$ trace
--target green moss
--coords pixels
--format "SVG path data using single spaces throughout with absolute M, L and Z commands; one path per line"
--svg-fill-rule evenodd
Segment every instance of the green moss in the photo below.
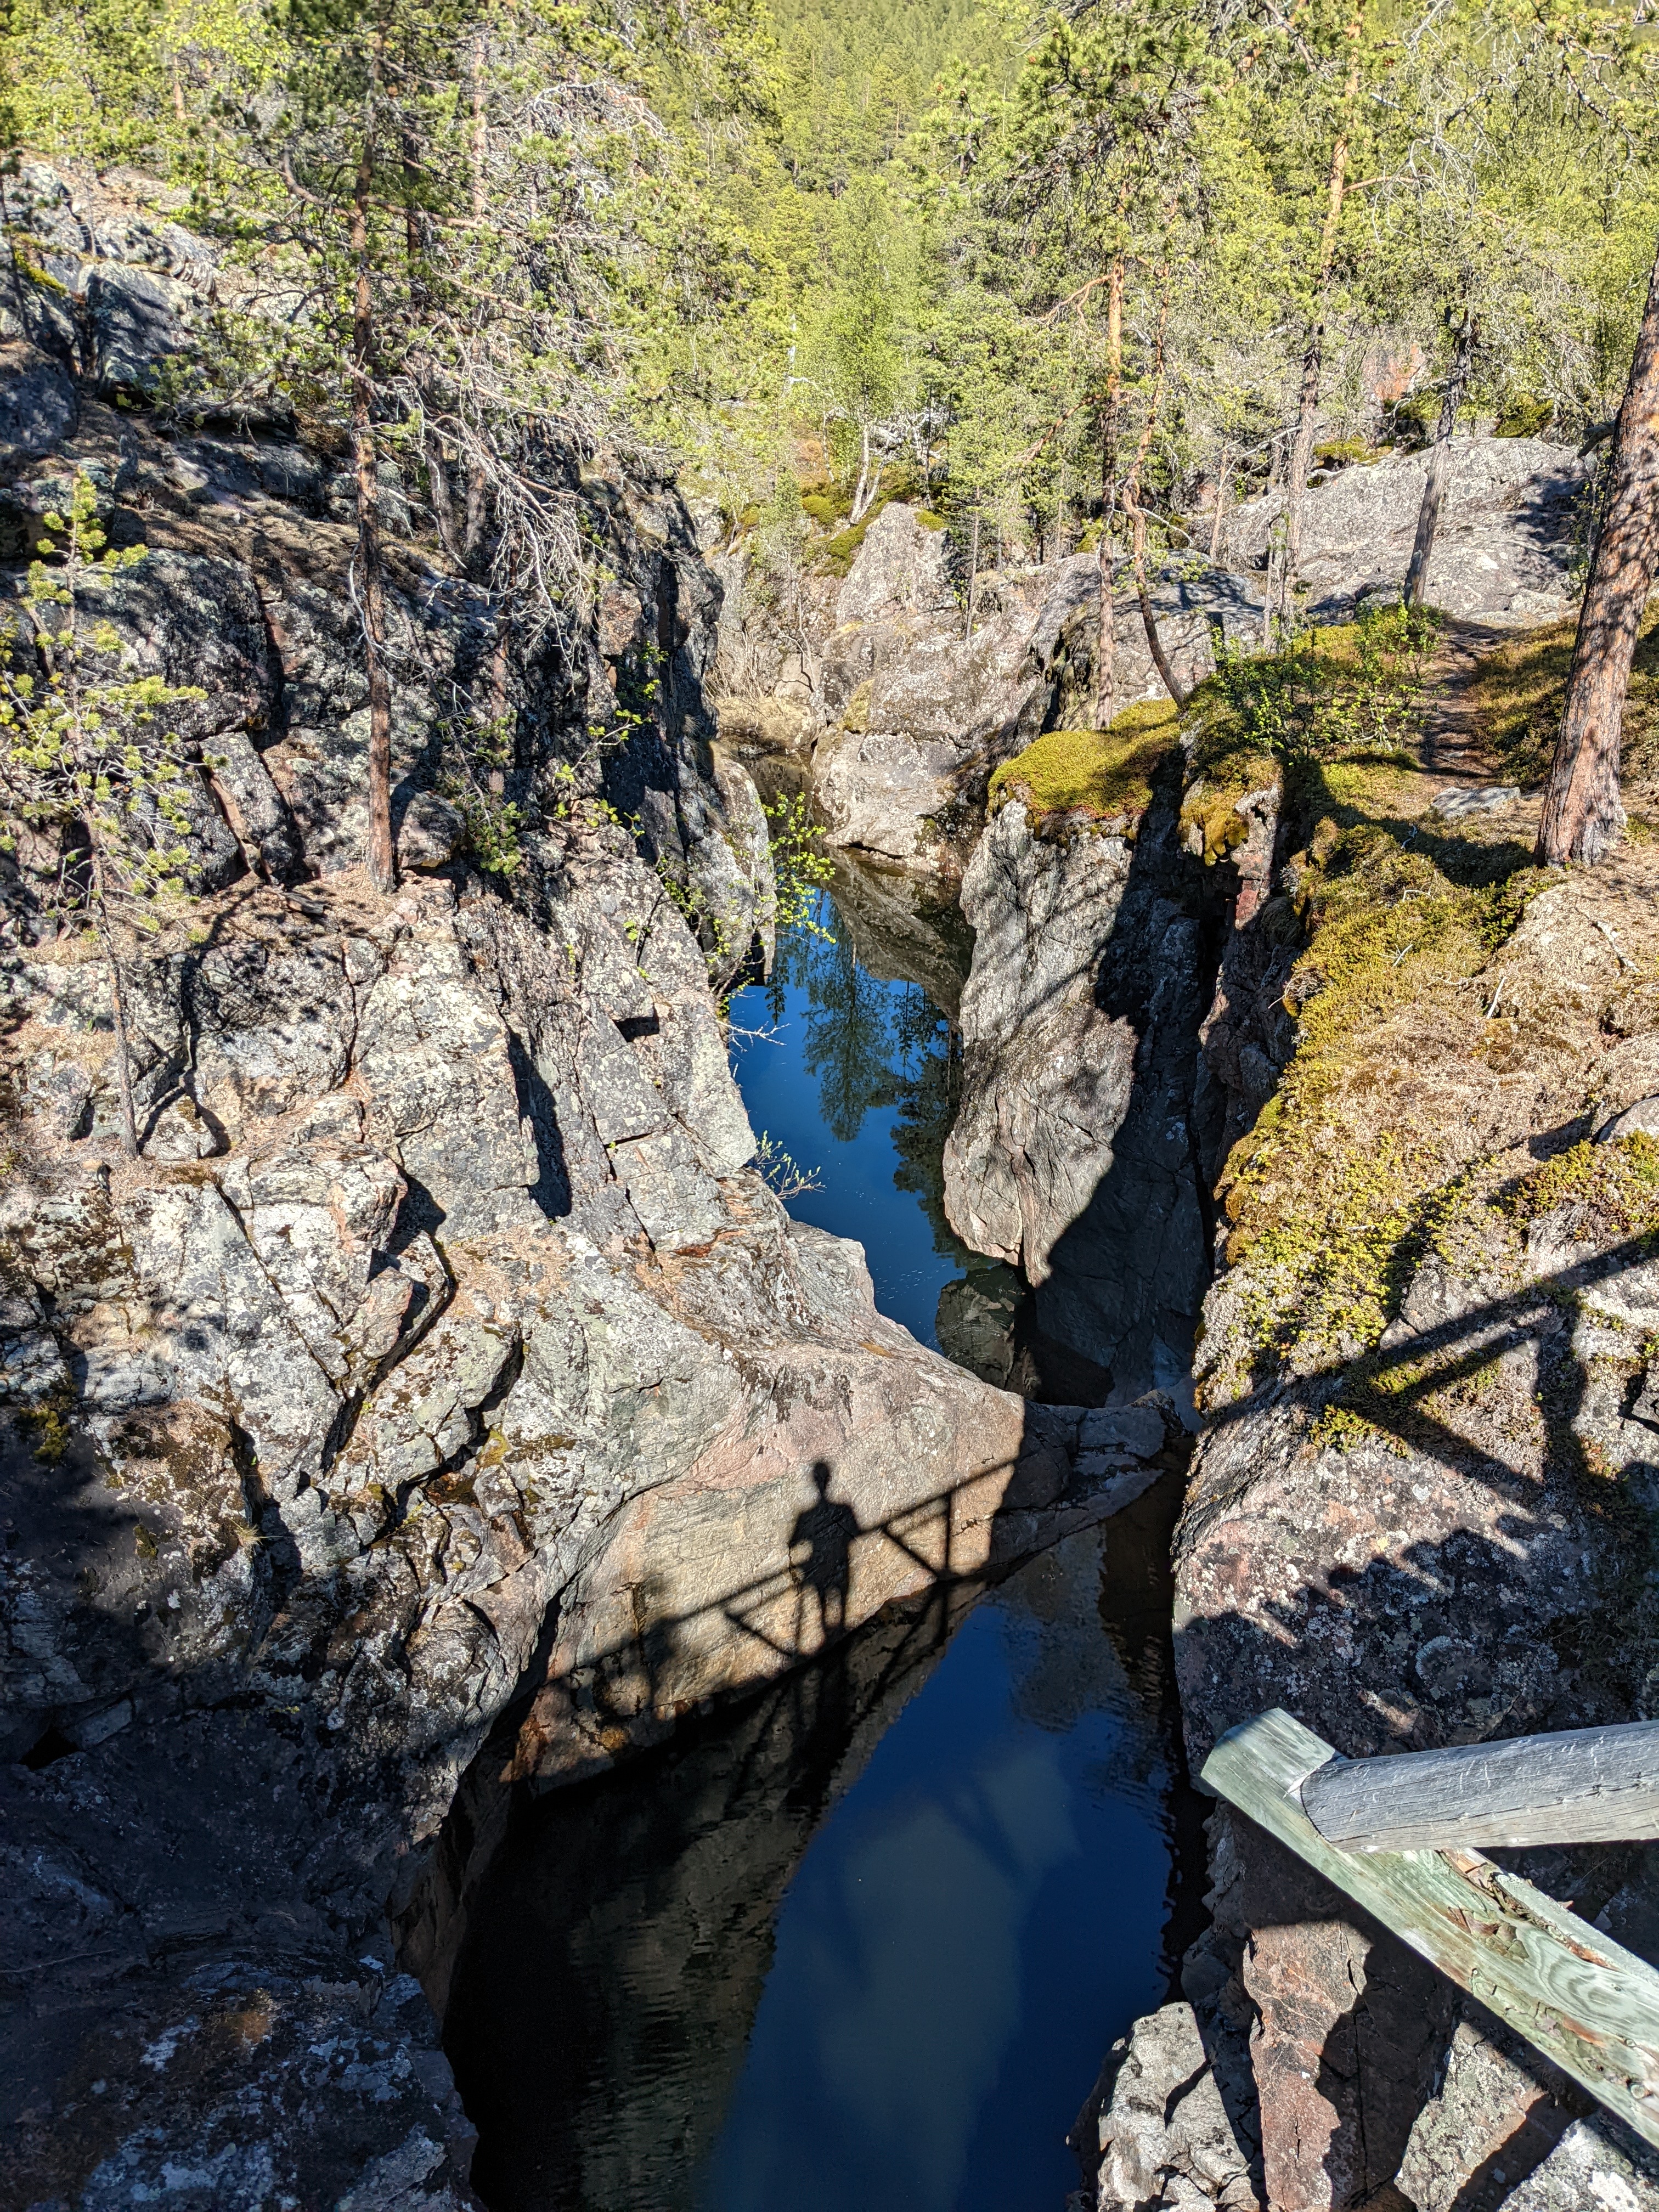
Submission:
M 849 698 L 842 717 L 842 727 L 849 733 L 862 734 L 869 730 L 868 714 L 872 688 L 872 682 L 867 679 L 858 686 Z
M 835 536 L 818 550 L 818 565 L 832 574 L 843 576 L 848 573 L 857 553 L 878 509 L 872 509 L 861 523 Z
M 1372 465 L 1382 459 L 1386 449 L 1375 447 L 1368 441 L 1358 438 L 1348 438 L 1316 446 L 1314 454 L 1315 464 L 1324 466 L 1332 466 L 1352 464 Z
M 1151 802 L 1152 780 L 1177 741 L 1177 716 L 1171 702 L 1140 702 L 1115 718 L 1109 731 L 1060 730 L 1047 732 L 997 769 L 990 781 L 988 803 L 992 812 L 1015 798 L 1024 802 L 1034 821 L 1051 813 L 1080 811 L 1101 820 L 1139 816 Z
M 817 494 L 803 496 L 801 502 L 802 510 L 815 522 L 825 528 L 831 526 L 843 511 L 831 496 Z
M 1499 1197 L 1499 1208 L 1521 1223 L 1528 1223 L 1570 1202 L 1598 1217 L 1608 1233 L 1623 1237 L 1651 1235 L 1659 1231 L 1659 1141 L 1644 1133 L 1638 1132 L 1608 1143 L 1579 1142 L 1549 1161 Z
M 1539 399 L 1528 393 L 1516 393 L 1510 397 L 1493 423 L 1493 434 L 1499 437 L 1536 436 L 1551 423 L 1556 412 L 1553 402 Z

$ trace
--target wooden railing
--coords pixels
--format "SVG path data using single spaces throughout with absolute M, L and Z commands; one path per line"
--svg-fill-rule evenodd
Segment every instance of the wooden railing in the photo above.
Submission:
M 1659 1972 L 1520 1877 L 1500 1869 L 1474 1847 L 1635 1839 L 1659 1836 L 1659 1723 L 1582 1730 L 1431 1753 L 1347 1762 L 1283 1711 L 1273 1710 L 1228 1732 L 1202 1768 L 1201 1782 L 1309 1863 L 1392 1932 L 1496 2014 L 1650 2142 L 1659 2146 Z

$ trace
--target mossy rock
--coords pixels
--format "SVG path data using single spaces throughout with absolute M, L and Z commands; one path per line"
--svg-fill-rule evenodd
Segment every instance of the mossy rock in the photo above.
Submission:
M 819 550 L 818 564 L 833 574 L 845 577 L 858 551 L 862 545 L 874 514 L 873 511 L 860 524 L 833 537 Z
M 842 728 L 849 733 L 860 735 L 867 732 L 869 726 L 868 714 L 872 689 L 872 681 L 867 679 L 857 687 L 850 696 L 842 717 Z
M 830 495 L 814 494 L 803 496 L 801 502 L 803 511 L 821 527 L 830 528 L 846 509 Z
M 1314 459 L 1316 465 L 1330 468 L 1351 465 L 1370 465 L 1382 459 L 1388 449 L 1373 447 L 1368 441 L 1358 438 L 1351 438 L 1323 443 L 1315 448 Z
M 1493 423 L 1493 435 L 1499 437 L 1536 437 L 1549 426 L 1556 414 L 1555 403 L 1540 399 L 1529 393 L 1511 394 Z
M 1047 732 L 997 769 L 989 783 L 988 803 L 991 812 L 1013 799 L 1022 800 L 1034 822 L 1054 813 L 1078 812 L 1102 820 L 1139 817 L 1151 803 L 1152 779 L 1178 739 L 1177 714 L 1171 702 L 1140 702 L 1115 718 L 1109 731 L 1059 730 Z

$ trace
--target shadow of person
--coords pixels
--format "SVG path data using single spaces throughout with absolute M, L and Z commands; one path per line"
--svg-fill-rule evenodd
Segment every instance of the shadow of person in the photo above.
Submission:
M 848 1504 L 830 1499 L 828 1494 L 832 1472 L 828 1462 L 817 1461 L 810 1468 L 817 1499 L 798 1515 L 790 1532 L 788 1545 L 792 1567 L 798 1579 L 797 1651 L 805 1650 L 809 1601 L 816 1603 L 819 1644 L 844 1629 L 853 1543 L 862 1531 L 855 1511 Z

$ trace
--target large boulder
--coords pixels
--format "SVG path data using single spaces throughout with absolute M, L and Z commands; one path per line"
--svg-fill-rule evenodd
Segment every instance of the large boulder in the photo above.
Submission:
M 1534 438 L 1456 437 L 1425 588 L 1428 601 L 1458 617 L 1499 626 L 1527 626 L 1563 615 L 1571 605 L 1575 520 L 1591 468 L 1565 448 Z M 1399 590 L 1409 561 L 1430 460 L 1427 452 L 1342 468 L 1305 495 L 1301 573 L 1316 619 L 1342 619 L 1367 590 Z M 1277 489 L 1240 507 L 1226 522 L 1227 558 L 1244 569 L 1265 569 L 1271 533 L 1285 502 Z
M 825 646 L 822 696 L 836 725 L 819 740 L 814 756 L 815 794 L 831 842 L 903 865 L 937 867 L 956 862 L 976 834 L 989 775 L 1000 762 L 1037 735 L 1054 707 L 1060 664 L 1085 608 L 1063 576 L 1057 594 L 1035 591 L 981 609 L 969 637 L 966 612 L 949 588 L 941 537 L 896 504 L 877 517 L 840 592 L 838 628 Z
M 944 1157 L 945 1206 L 953 1227 L 972 1249 L 1021 1267 L 1036 1289 L 1042 1332 L 1109 1370 L 1124 1395 L 1178 1382 L 1188 1358 L 1206 1270 L 1205 1239 L 1188 1133 L 1206 979 L 1200 925 L 1181 900 L 1183 863 L 1175 842 L 1173 763 L 1133 841 L 1090 822 L 1035 829 L 1022 803 L 1005 805 L 985 831 L 963 881 L 963 909 L 975 933 L 973 965 L 962 998 L 963 1099 Z

